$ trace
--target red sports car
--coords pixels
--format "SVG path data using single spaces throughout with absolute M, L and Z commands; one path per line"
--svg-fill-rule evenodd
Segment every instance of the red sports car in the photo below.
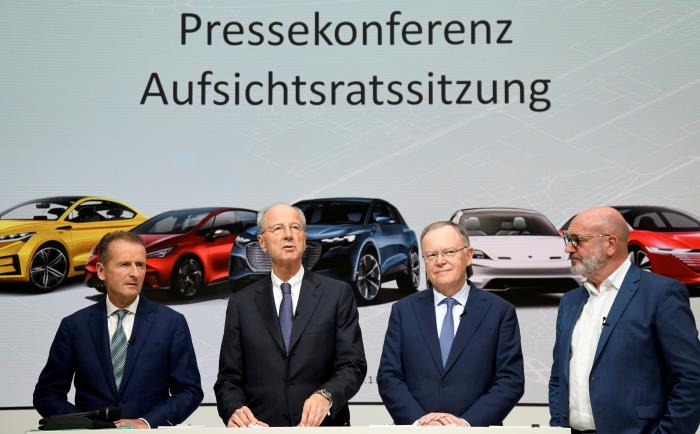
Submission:
M 167 289 L 171 294 L 189 299 L 206 286 L 226 281 L 228 277 L 228 262 L 231 249 L 237 236 L 248 228 L 256 225 L 257 211 L 234 208 L 195 208 L 164 212 L 133 228 L 132 232 L 138 233 L 145 240 L 147 255 L 147 269 L 144 287 Z M 87 263 L 85 282 L 89 286 L 104 291 L 102 283 L 96 276 L 95 264 L 98 260 L 99 252 L 94 251 Z
M 686 212 L 669 208 L 653 206 L 612 206 L 621 212 L 630 227 L 628 246 L 632 262 L 641 268 L 647 270 L 676 279 L 689 286 L 700 285 L 700 219 Z M 562 232 L 567 229 L 573 217 L 562 226 Z

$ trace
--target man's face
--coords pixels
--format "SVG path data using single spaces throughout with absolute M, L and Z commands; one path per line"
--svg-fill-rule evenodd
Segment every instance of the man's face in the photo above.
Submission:
M 270 257 L 273 266 L 279 266 L 292 267 L 301 266 L 306 240 L 306 234 L 297 211 L 293 208 L 287 205 L 276 205 L 267 212 L 264 223 L 265 227 L 261 228 L 262 234 L 258 236 L 258 240 L 263 251 L 267 252 Z
M 588 224 L 585 218 L 580 218 L 576 217 L 571 223 L 567 231 L 569 235 L 584 236 L 577 249 L 570 243 L 565 245 L 565 251 L 569 254 L 569 258 L 571 262 L 571 268 L 573 272 L 589 279 L 597 276 L 598 272 L 602 269 L 608 260 L 606 249 L 607 238 L 596 236 L 589 238 L 585 236 L 597 235 L 600 231 Z
M 119 239 L 109 243 L 109 256 L 106 263 L 98 262 L 96 266 L 97 275 L 104 283 L 111 302 L 119 307 L 125 307 L 131 303 L 140 292 L 144 281 L 146 270 L 146 251 L 141 244 Z
M 425 259 L 428 278 L 435 289 L 446 295 L 452 295 L 461 289 L 466 282 L 467 268 L 472 263 L 472 247 L 466 248 L 464 241 L 453 227 L 444 226 L 427 232 L 422 242 L 422 250 L 425 258 L 437 253 L 437 257 L 433 260 Z M 453 257 L 446 256 L 443 252 L 459 250 Z

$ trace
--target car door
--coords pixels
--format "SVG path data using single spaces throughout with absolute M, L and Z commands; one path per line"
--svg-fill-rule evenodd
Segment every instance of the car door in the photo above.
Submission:
M 235 210 L 226 210 L 214 216 L 212 225 L 206 237 L 208 265 L 206 272 L 209 275 L 206 277 L 208 282 L 224 279 L 228 277 L 228 262 L 231 249 L 239 230 L 240 225 Z
M 403 238 L 402 225 L 397 223 L 397 216 L 392 211 L 390 206 L 382 201 L 375 204 L 370 216 L 375 231 L 374 236 L 376 245 L 380 252 L 382 272 L 385 272 L 403 261 L 400 256 L 399 249 Z

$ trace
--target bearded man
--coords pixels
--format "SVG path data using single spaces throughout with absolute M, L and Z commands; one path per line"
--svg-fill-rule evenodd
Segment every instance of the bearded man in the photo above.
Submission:
M 559 306 L 552 368 L 549 384 L 549 406 L 552 426 L 572 427 L 572 433 L 628 434 L 657 433 L 694 434 L 700 422 L 700 343 L 686 288 L 678 281 L 639 269 L 628 260 L 627 244 L 629 229 L 622 215 L 614 208 L 593 208 L 580 213 L 573 219 L 563 239 L 574 271 L 586 278 L 584 285 L 564 295 Z

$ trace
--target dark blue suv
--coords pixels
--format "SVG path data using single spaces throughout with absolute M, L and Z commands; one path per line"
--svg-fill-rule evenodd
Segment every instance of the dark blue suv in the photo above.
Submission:
M 418 289 L 420 274 L 420 264 L 417 238 L 413 230 L 408 227 L 397 209 L 389 203 L 381 199 L 359 198 L 329 198 L 299 201 L 295 205 L 304 212 L 307 223 L 307 244 L 302 263 L 306 268 L 352 284 L 361 298 L 368 301 L 375 298 L 384 282 L 396 280 L 399 289 L 410 293 Z M 257 240 L 258 227 L 254 227 L 239 235 L 231 251 L 229 277 L 232 289 L 236 290 L 268 274 L 271 266 L 268 255 L 262 251 Z

